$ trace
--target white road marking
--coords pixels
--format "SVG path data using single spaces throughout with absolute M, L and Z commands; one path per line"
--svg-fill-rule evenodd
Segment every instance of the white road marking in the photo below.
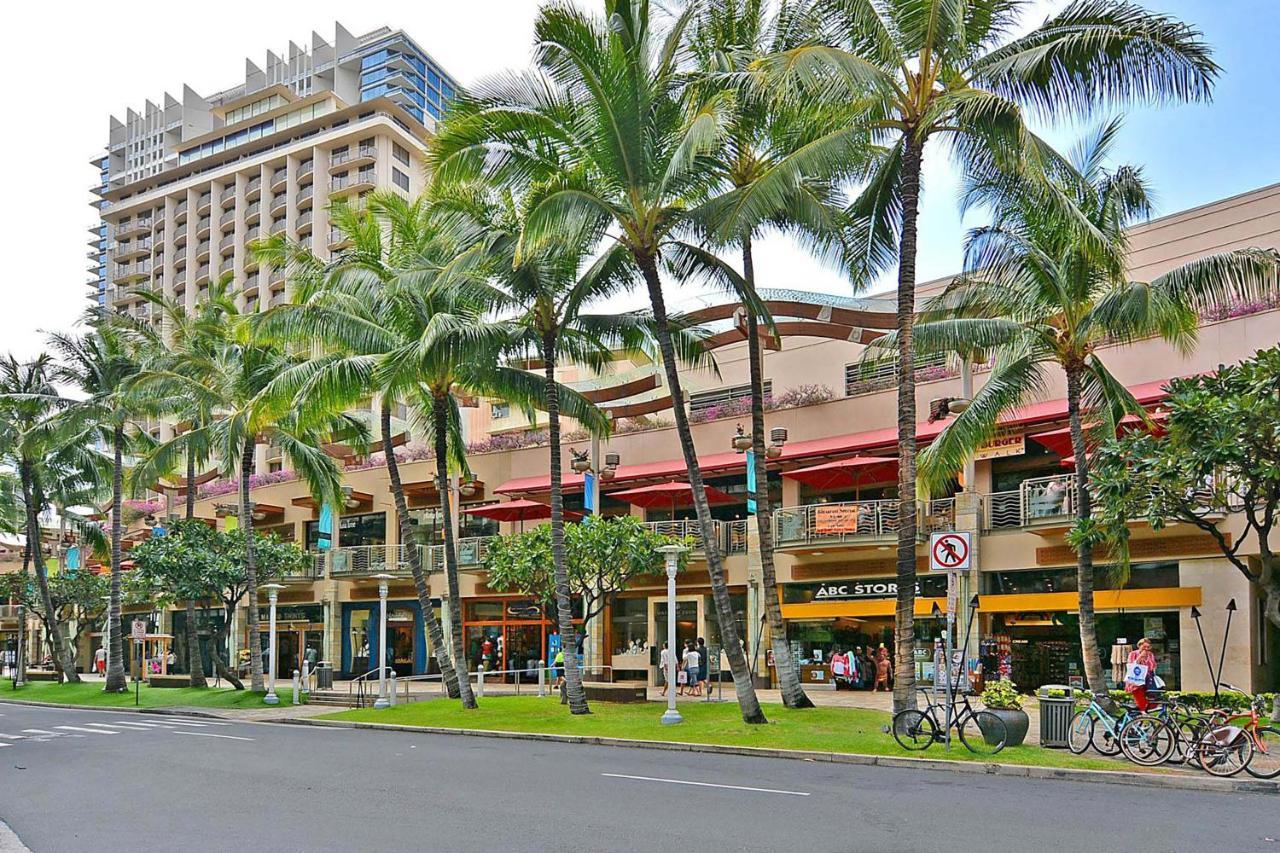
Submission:
M 235 740 L 242 741 L 253 741 L 253 738 L 235 736 L 212 733 L 194 732 L 180 730 L 172 732 L 176 735 L 200 736 Z
M 206 724 L 200 723 L 194 723 L 175 721 L 163 721 L 159 725 L 172 727 L 173 726 L 202 727 L 206 727 Z
M 602 773 L 601 775 L 605 777 L 667 783 L 674 784 L 755 792 L 808 797 L 811 793 L 794 791 L 720 784 L 695 781 L 652 777 L 624 774 Z
M 21 735 L 12 735 L 8 734 L 0 733 L 0 738 L 12 740 L 20 740 L 25 738 Z
M 225 722 L 221 722 L 206 718 L 189 718 L 173 717 L 165 715 L 163 722 L 171 722 L 179 724 L 183 724 L 203 726 L 226 726 L 232 724 Z
M 110 731 L 103 729 L 98 729 L 74 726 L 61 725 L 54 728 L 69 731 L 107 735 L 114 735 L 120 733 L 115 731 Z
M 9 743 L 0 743 L 0 748 L 7 748 L 13 745 Z
M 103 730 L 128 730 L 124 724 L 108 724 L 93 722 L 87 722 L 83 724 L 90 727 L 105 729 Z M 111 733 L 118 733 L 118 731 L 114 731 Z
M 161 727 L 154 723 L 130 722 L 119 721 L 111 723 L 111 725 L 116 725 L 143 728 L 148 730 Z
M 53 736 L 55 736 L 59 733 L 40 729 L 23 729 L 24 734 L 31 734 Z
M 87 723 L 87 725 L 98 726 L 106 726 L 114 728 L 125 728 L 137 731 L 138 730 L 145 731 L 156 727 L 152 724 L 142 724 L 127 722 L 112 722 L 108 724 L 98 723 Z

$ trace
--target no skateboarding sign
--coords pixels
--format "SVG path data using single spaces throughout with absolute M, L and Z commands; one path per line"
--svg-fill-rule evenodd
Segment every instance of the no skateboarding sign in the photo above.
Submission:
M 930 570 L 936 572 L 960 572 L 969 570 L 971 565 L 971 541 L 969 532 L 941 532 L 931 534 L 930 547 Z

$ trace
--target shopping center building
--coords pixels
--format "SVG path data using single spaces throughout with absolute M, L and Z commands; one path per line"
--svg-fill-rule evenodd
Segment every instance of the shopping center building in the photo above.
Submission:
M 782 607 L 789 644 L 810 685 L 830 683 L 824 663 L 834 648 L 891 645 L 895 587 L 896 497 L 895 386 L 889 373 L 868 372 L 859 364 L 865 344 L 892 322 L 891 303 L 786 290 L 766 292 L 780 335 L 763 357 L 771 402 L 765 427 L 786 430 L 786 440 L 768 463 Z M 935 603 L 945 607 L 945 581 L 927 572 L 924 539 L 933 530 L 969 531 L 976 552 L 961 600 L 979 598 L 972 656 L 991 668 L 1005 664 L 1022 687 L 1077 681 L 1083 674 L 1078 651 L 1074 553 L 1065 540 L 1072 513 L 1064 389 L 1058 377 L 1045 397 L 1007 416 L 998 439 L 977 453 L 974 483 L 922 503 L 917 618 L 921 676 L 930 675 Z M 265 475 L 253 492 L 255 524 L 311 551 L 309 571 L 285 580 L 278 613 L 281 668 L 288 672 L 308 647 L 347 675 L 365 672 L 379 658 L 377 573 L 389 572 L 388 634 L 396 669 L 405 674 L 430 672 L 434 665 L 396 525 L 385 470 L 376 457 L 349 460 L 346 505 L 335 512 L 331 548 L 320 549 L 328 514 L 287 471 Z M 1182 524 L 1156 531 L 1136 523 L 1131 549 L 1135 568 L 1122 587 L 1100 568 L 1096 601 L 1101 648 L 1152 637 L 1160 673 L 1173 688 L 1204 689 L 1212 687 L 1190 609 L 1197 608 L 1211 648 L 1221 643 L 1229 601 L 1238 603 L 1225 656 L 1224 680 L 1255 689 L 1274 687 L 1275 635 L 1260 616 L 1258 593 L 1221 557 L 1211 538 Z M 471 477 L 449 484 L 463 508 L 458 518 L 463 627 L 469 668 L 530 669 L 559 642 L 553 625 L 535 602 L 488 588 L 483 564 L 490 538 L 540 522 L 491 521 L 483 508 L 515 500 L 548 500 L 548 450 L 535 429 L 501 400 L 478 400 L 468 412 Z M 762 637 L 758 540 L 746 512 L 745 458 L 732 447 L 738 425 L 746 425 L 747 349 L 729 305 L 703 304 L 692 312 L 709 325 L 719 373 L 692 370 L 685 376 L 694 439 L 707 483 L 727 496 L 712 507 L 737 618 L 762 675 L 771 673 L 768 637 Z M 617 457 L 600 504 L 604 515 L 631 514 L 660 530 L 696 537 L 691 507 L 610 495 L 683 481 L 686 473 L 662 380 L 654 365 L 626 361 L 601 378 L 567 367 L 560 376 L 615 414 L 615 430 L 595 451 Z M 1148 279 L 1200 255 L 1246 246 L 1280 248 L 1280 184 L 1151 221 L 1132 230 L 1131 274 Z M 1280 340 L 1280 310 L 1252 303 L 1204 319 L 1197 349 L 1188 356 L 1157 340 L 1104 348 L 1100 357 L 1157 418 L 1167 381 L 1243 359 Z M 655 577 L 626 591 L 586 630 L 585 656 L 618 679 L 652 680 L 666 617 L 665 581 Z M 441 541 L 442 525 L 432 460 L 412 441 L 402 446 L 401 473 L 415 520 L 428 541 Z M 679 638 L 718 639 L 705 560 L 697 551 L 679 581 L 676 611 Z M 919 438 L 925 443 L 946 424 L 925 422 L 931 399 L 962 396 L 959 367 L 941 362 L 922 366 L 918 388 Z M 220 524 L 236 523 L 232 483 L 206 483 L 197 511 Z M 447 594 L 439 545 L 427 546 L 434 607 Z M 565 470 L 566 506 L 581 510 L 584 499 L 582 474 Z M 162 613 L 152 629 L 182 639 L 181 613 Z M 567 447 L 587 453 L 591 442 L 571 434 Z M 235 643 L 246 643 L 244 614 L 239 615 Z M 980 388 L 984 369 L 976 364 L 971 381 Z M 925 296 L 944 283 L 923 286 Z

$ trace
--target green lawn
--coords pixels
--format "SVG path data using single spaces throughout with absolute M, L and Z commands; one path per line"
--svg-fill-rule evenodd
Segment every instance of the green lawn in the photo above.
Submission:
M 973 755 L 957 741 L 948 754 L 939 743 L 925 752 L 908 752 L 900 748 L 890 735 L 881 731 L 891 718 L 887 713 L 873 710 L 824 707 L 795 712 L 778 705 L 765 705 L 769 725 L 749 726 L 742 723 L 736 703 L 681 702 L 678 707 L 686 722 L 676 726 L 662 726 L 659 719 L 665 706 L 655 702 L 640 704 L 593 703 L 591 716 L 574 717 L 553 697 L 482 697 L 479 710 L 466 712 L 455 702 L 440 699 L 417 702 L 383 710 L 363 709 L 326 714 L 323 719 L 485 730 L 589 736 L 881 755 L 980 760 L 1067 768 L 1133 770 L 1132 764 L 1099 757 L 1075 756 L 1064 750 L 1047 750 L 1031 746 L 1008 747 L 993 758 Z
M 90 705 L 108 707 L 133 707 L 135 700 L 134 684 L 130 684 L 128 694 L 104 694 L 100 682 L 73 684 L 59 684 L 52 682 L 30 682 L 15 691 L 10 679 L 0 679 L 0 701 L 8 699 L 75 705 Z M 144 683 L 140 688 L 139 703 L 141 707 L 174 707 L 250 708 L 263 706 L 263 694 L 224 688 L 193 689 L 189 688 L 150 688 Z M 291 702 L 291 691 L 276 688 L 282 704 Z

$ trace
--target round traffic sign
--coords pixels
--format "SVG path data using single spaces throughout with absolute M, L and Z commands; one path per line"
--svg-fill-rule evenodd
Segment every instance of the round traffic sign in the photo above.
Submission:
M 944 534 L 935 539 L 932 546 L 933 563 L 944 569 L 957 568 L 967 564 L 969 556 L 969 543 L 966 537 L 955 534 Z

